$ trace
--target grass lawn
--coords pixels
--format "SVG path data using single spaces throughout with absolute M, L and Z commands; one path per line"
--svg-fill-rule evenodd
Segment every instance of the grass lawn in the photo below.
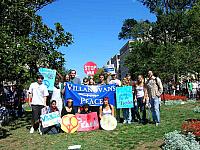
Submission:
M 29 133 L 30 121 L 25 117 L 17 121 L 17 124 L 12 126 L 4 127 L 7 131 L 7 137 L 0 139 L 0 149 L 6 150 L 19 149 L 25 149 L 23 150 L 32 149 L 48 149 L 65 150 L 71 145 L 81 145 L 81 149 L 92 150 L 105 149 L 103 150 L 130 149 L 156 149 L 154 150 L 160 149 L 159 147 L 163 142 L 163 137 L 165 133 L 176 130 L 180 130 L 182 122 L 187 119 L 192 118 L 200 118 L 200 114 L 192 112 L 195 106 L 200 106 L 200 103 L 194 103 L 192 104 L 188 104 L 172 106 L 166 106 L 162 105 L 161 110 L 161 125 L 158 127 L 152 124 L 142 125 L 136 123 L 129 125 L 118 124 L 117 128 L 113 131 L 108 131 L 100 130 L 89 132 L 78 132 L 71 134 L 62 133 L 55 135 L 39 135 L 36 131 L 33 135 Z

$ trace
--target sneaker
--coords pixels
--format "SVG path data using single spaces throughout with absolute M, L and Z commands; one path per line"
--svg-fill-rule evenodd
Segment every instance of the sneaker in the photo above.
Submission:
M 41 127 L 40 128 L 39 126 L 38 131 L 41 136 L 43 134 L 41 130 Z
M 35 128 L 31 127 L 30 132 L 31 134 L 34 133 L 34 129 Z
M 159 123 L 154 124 L 157 126 L 158 126 L 161 124 Z
M 128 122 L 125 120 L 124 119 L 123 124 L 126 124 Z
M 131 121 L 128 121 L 128 124 L 131 124 Z

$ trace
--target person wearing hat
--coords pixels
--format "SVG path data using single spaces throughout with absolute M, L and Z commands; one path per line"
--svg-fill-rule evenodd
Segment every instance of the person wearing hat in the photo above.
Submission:
M 61 112 L 61 117 L 62 117 L 68 114 L 75 114 L 75 112 L 73 106 L 73 100 L 70 98 L 68 98 L 66 104 L 65 108 L 64 106 Z
M 118 78 L 117 80 L 117 75 L 118 74 L 114 73 L 112 74 L 111 75 L 111 80 L 107 83 L 111 84 L 115 84 L 117 88 L 118 87 L 122 85 L 122 84 L 120 80 Z M 116 109 L 116 118 L 119 123 L 120 121 L 120 109 Z M 115 104 L 116 102 L 116 92 L 115 94 Z

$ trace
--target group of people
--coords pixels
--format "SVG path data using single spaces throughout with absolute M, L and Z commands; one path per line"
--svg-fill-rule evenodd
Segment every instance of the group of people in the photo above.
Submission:
M 187 79 L 183 79 L 183 80 L 179 82 L 171 81 L 167 81 L 163 83 L 164 93 L 172 95 L 179 95 L 186 96 L 190 99 L 196 99 L 200 98 L 200 81 L 196 80 L 198 79 L 193 78 L 189 78 Z
M 134 108 L 131 109 L 127 108 L 122 109 L 123 113 L 123 123 L 127 123 L 129 124 L 133 121 L 139 121 L 139 123 L 147 123 L 146 114 L 146 108 L 150 108 L 152 115 L 153 121 L 157 127 L 160 123 L 160 98 L 159 98 L 163 91 L 163 87 L 160 78 L 154 76 L 152 71 L 148 71 L 148 78 L 145 83 L 143 76 L 141 75 L 138 76 L 137 81 L 133 81 L 130 74 L 127 74 L 125 78 L 122 79 L 122 83 L 117 77 L 117 74 L 108 74 L 106 79 L 103 73 L 99 75 L 99 82 L 95 84 L 94 78 L 84 78 L 82 84 L 80 79 L 76 77 L 76 71 L 71 69 L 70 73 L 65 76 L 63 82 L 58 78 L 62 76 L 58 74 L 56 78 L 54 88 L 52 92 L 49 92 L 46 87 L 42 82 L 44 78 L 41 74 L 37 76 L 37 82 L 32 83 L 28 91 L 29 93 L 29 97 L 32 98 L 32 103 L 29 98 L 29 102 L 32 108 L 32 126 L 30 130 L 30 134 L 31 133 L 38 129 L 38 130 L 42 135 L 40 117 L 42 108 L 46 107 L 48 103 L 50 112 L 55 111 L 59 111 L 61 117 L 68 114 L 74 114 L 78 113 L 85 114 L 91 112 L 97 112 L 99 119 L 101 119 L 103 115 L 110 115 L 115 116 L 118 122 L 120 122 L 120 109 L 115 109 L 115 107 L 109 103 L 109 98 L 104 96 L 103 101 L 103 105 L 99 107 L 95 106 L 89 106 L 89 104 L 86 104 L 80 107 L 74 106 L 72 98 L 67 99 L 65 104 L 63 96 L 65 93 L 65 86 L 66 82 L 70 82 L 74 84 L 81 84 L 90 86 L 91 85 L 99 85 L 114 84 L 118 87 L 123 86 L 132 86 Z
M 10 120 L 15 119 L 22 116 L 23 114 L 22 104 L 24 99 L 25 99 L 25 95 L 24 91 L 20 89 L 17 85 L 10 85 L 4 84 L 6 85 L 0 84 L 0 125 L 4 124 L 8 124 Z

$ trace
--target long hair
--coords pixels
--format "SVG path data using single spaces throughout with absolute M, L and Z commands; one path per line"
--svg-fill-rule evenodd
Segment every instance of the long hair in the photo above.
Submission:
M 109 97 L 104 97 L 103 99 L 103 103 L 102 108 L 105 108 L 106 106 L 104 103 L 105 100 L 108 100 L 108 105 L 110 105 L 109 101 Z
M 138 75 L 137 82 L 136 80 L 136 85 L 144 85 L 144 79 L 142 75 Z M 143 78 L 142 79 L 142 81 L 140 83 L 138 80 L 139 77 Z

